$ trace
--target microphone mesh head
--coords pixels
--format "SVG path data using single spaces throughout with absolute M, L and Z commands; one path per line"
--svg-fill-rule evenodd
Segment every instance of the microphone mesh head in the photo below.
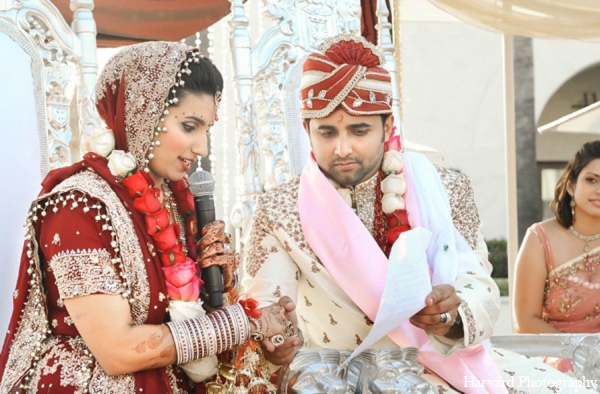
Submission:
M 196 197 L 200 196 L 209 195 L 213 195 L 215 188 L 215 179 L 211 173 L 203 170 L 199 170 L 189 175 L 188 182 L 191 193 Z

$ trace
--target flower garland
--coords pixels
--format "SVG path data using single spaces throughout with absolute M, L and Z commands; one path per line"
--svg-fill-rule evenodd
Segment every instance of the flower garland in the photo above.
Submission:
M 147 233 L 153 240 L 160 258 L 169 300 L 169 310 L 171 321 L 177 321 L 200 317 L 206 314 L 199 297 L 202 284 L 199 273 L 199 265 L 196 259 L 195 243 L 193 239 L 196 226 L 195 222 L 193 198 L 185 178 L 180 181 L 170 183 L 177 210 L 184 218 L 187 230 L 185 245 L 181 238 L 181 229 L 178 223 L 170 223 L 170 213 L 167 206 L 163 207 L 159 199 L 161 191 L 154 187 L 154 181 L 148 173 L 137 168 L 135 157 L 131 153 L 114 149 L 114 136 L 110 129 L 102 129 L 94 132 L 87 142 L 87 149 L 108 158 L 107 165 L 110 171 L 126 189 L 133 202 L 133 208 L 144 216 Z M 206 380 L 217 372 L 218 360 L 216 356 L 209 356 L 180 366 L 193 381 L 198 382 Z
M 133 208 L 144 215 L 147 233 L 153 240 L 158 252 L 164 274 L 169 300 L 169 311 L 172 322 L 204 316 L 206 313 L 199 298 L 202 282 L 199 276 L 199 265 L 196 259 L 194 237 L 196 229 L 193 198 L 185 178 L 169 184 L 177 206 L 177 211 L 186 219 L 186 224 L 188 240 L 185 244 L 180 240 L 181 230 L 177 223 L 170 224 L 169 208 L 162 206 L 159 199 L 161 191 L 154 187 L 154 182 L 148 172 L 137 169 L 135 157 L 130 153 L 114 149 L 114 139 L 110 130 L 105 129 L 95 133 L 88 141 L 88 149 L 108 158 L 107 165 L 110 171 L 126 189 L 133 202 Z M 274 391 L 268 379 L 270 368 L 259 360 L 258 353 L 260 349 L 255 340 L 250 340 L 237 351 L 233 360 L 223 360 L 228 363 L 233 361 L 239 371 L 235 380 L 235 387 L 261 392 Z M 184 371 L 194 382 L 202 382 L 217 374 L 216 380 L 208 385 L 219 385 L 223 368 L 219 369 L 217 356 L 209 356 L 181 365 Z M 234 289 L 229 290 L 231 299 L 240 304 L 249 319 L 256 320 L 262 315 L 257 301 L 247 296 L 241 299 Z M 248 376 L 248 381 L 243 380 Z
M 380 188 L 382 193 L 381 202 L 381 208 L 385 216 L 385 245 L 382 246 L 384 251 L 388 256 L 392 246 L 402 232 L 410 230 L 410 226 L 404 197 L 407 190 L 407 184 L 403 173 L 404 161 L 403 155 L 401 151 L 401 143 L 399 135 L 395 135 L 388 140 L 384 147 L 385 151 L 382 164 L 383 180 L 381 181 Z
M 108 129 L 102 128 L 94 130 L 87 142 L 88 149 L 108 158 L 107 166 L 111 172 L 127 190 L 133 201 L 133 208 L 144 215 L 147 233 L 153 240 L 157 248 L 165 277 L 168 296 L 171 300 L 188 301 L 196 302 L 199 298 L 200 288 L 203 283 L 199 276 L 199 267 L 197 261 L 187 256 L 187 247 L 180 241 L 181 231 L 180 226 L 176 223 L 170 224 L 170 213 L 167 206 L 163 207 L 159 199 L 161 191 L 154 187 L 154 181 L 147 172 L 137 169 L 135 157 L 131 153 L 120 150 L 114 150 L 115 142 L 113 132 Z M 193 217 L 193 199 L 187 185 L 185 178 L 181 181 L 172 183 L 172 188 L 179 211 L 189 218 Z M 192 258 L 197 254 L 190 250 Z M 187 233 L 192 237 L 191 230 Z
M 133 208 L 144 215 L 145 219 L 147 232 L 154 241 L 159 254 L 163 272 L 165 276 L 168 296 L 171 300 L 190 301 L 198 300 L 200 293 L 200 287 L 203 283 L 199 277 L 199 271 L 198 262 L 186 256 L 187 249 L 180 240 L 181 230 L 179 224 L 175 223 L 170 224 L 170 213 L 168 208 L 162 206 L 159 200 L 161 191 L 153 186 L 154 181 L 143 171 L 137 170 L 130 175 L 123 178 L 121 182 L 133 199 Z

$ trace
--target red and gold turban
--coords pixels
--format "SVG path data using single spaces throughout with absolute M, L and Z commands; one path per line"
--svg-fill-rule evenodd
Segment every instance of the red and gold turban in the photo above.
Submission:
M 383 56 L 376 47 L 363 38 L 347 34 L 341 34 L 326 41 L 319 48 L 320 53 L 314 53 L 309 55 L 303 66 L 303 73 L 301 81 L 301 118 L 322 118 L 328 116 L 340 105 L 349 113 L 353 115 L 367 115 L 392 114 L 392 87 L 390 73 L 381 66 L 385 61 Z

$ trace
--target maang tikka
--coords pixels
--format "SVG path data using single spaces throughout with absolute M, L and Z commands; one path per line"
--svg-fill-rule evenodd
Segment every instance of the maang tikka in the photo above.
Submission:
M 154 158 L 154 152 L 153 154 L 154 147 L 159 146 L 160 142 L 158 139 L 160 132 L 167 133 L 167 128 L 164 124 L 165 120 L 165 116 L 169 115 L 169 107 L 172 105 L 177 105 L 179 100 L 177 97 L 177 88 L 184 88 L 185 82 L 182 78 L 183 75 L 191 75 L 191 71 L 189 67 L 190 63 L 199 63 L 202 56 L 196 47 L 187 53 L 186 58 L 182 63 L 180 68 L 176 75 L 176 80 L 170 91 L 172 98 L 168 95 L 164 105 L 163 115 L 160 117 L 158 125 L 155 130 L 153 140 L 150 145 L 148 154 L 145 163 L 144 171 L 147 173 L 150 171 L 148 167 L 150 160 Z M 220 100 L 220 94 L 219 96 L 219 102 Z

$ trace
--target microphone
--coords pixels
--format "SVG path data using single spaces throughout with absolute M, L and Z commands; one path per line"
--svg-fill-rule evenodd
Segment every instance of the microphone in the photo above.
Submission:
M 215 181 L 213 175 L 209 172 L 203 170 L 199 170 L 191 174 L 188 180 L 189 187 L 194 199 L 195 212 L 197 220 L 199 237 L 201 237 L 201 230 L 208 224 L 215 220 L 215 211 L 213 195 L 215 187 Z M 223 306 L 223 302 L 224 282 L 221 267 L 215 265 L 203 269 L 201 274 L 205 289 L 208 295 L 208 303 L 210 307 L 215 308 Z

